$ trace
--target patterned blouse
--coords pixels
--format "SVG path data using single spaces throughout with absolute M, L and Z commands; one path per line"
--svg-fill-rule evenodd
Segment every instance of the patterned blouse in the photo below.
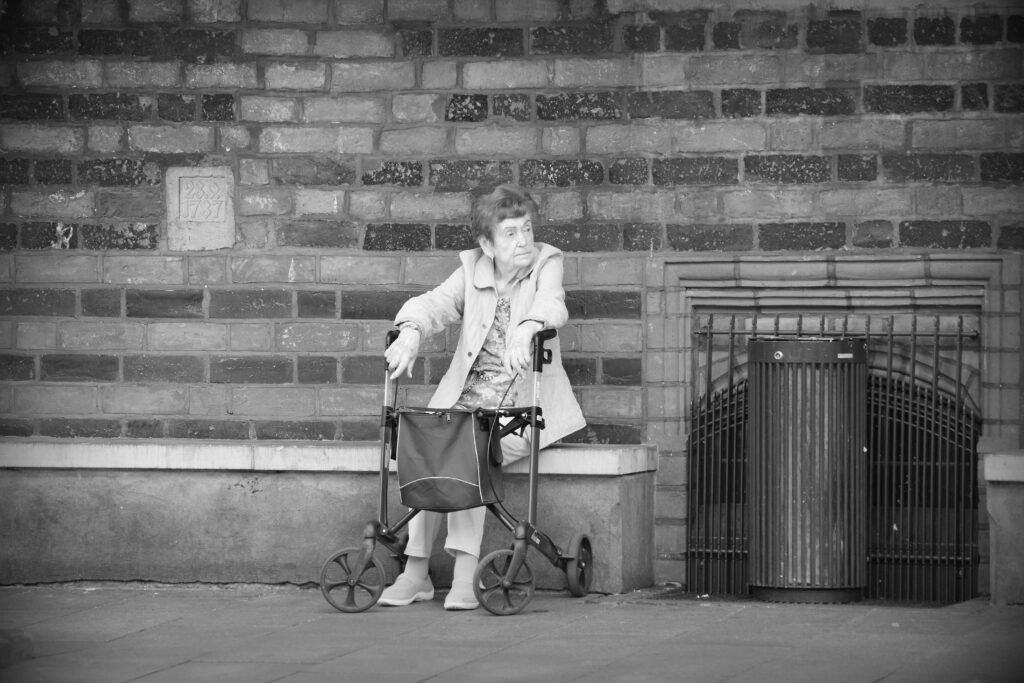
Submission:
M 506 346 L 510 319 L 510 297 L 499 297 L 494 320 L 488 332 L 481 350 L 475 361 L 456 406 L 457 408 L 472 409 L 479 407 L 494 408 L 501 406 L 516 406 L 517 393 L 524 380 L 520 375 L 514 378 L 506 371 L 502 362 Z M 515 378 L 516 386 L 505 394 Z

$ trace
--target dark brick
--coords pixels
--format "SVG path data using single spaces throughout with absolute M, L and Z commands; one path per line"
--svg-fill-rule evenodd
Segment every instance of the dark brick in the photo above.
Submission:
M 961 86 L 961 103 L 962 109 L 966 111 L 987 110 L 989 105 L 988 87 L 986 83 L 970 83 Z
M 233 319 L 254 318 L 290 318 L 292 309 L 291 292 L 287 290 L 253 289 L 255 290 L 210 290 L 209 314 L 211 318 L 229 318 Z
M 1019 113 L 1024 112 L 1024 84 L 995 85 L 995 99 L 994 104 L 996 112 L 1005 113 Z
M 89 317 L 121 317 L 121 290 L 101 289 L 82 289 L 81 294 L 81 301 L 82 315 Z
M 870 44 L 882 47 L 892 47 L 905 44 L 907 40 L 908 23 L 905 18 L 891 17 L 880 17 L 869 19 L 867 23 L 868 39 Z
M 620 249 L 621 233 L 620 227 L 616 225 L 598 224 L 545 225 L 537 226 L 536 233 L 538 241 L 545 242 L 565 251 L 584 252 L 607 251 L 616 251 Z
M 532 106 L 530 96 L 526 94 L 499 94 L 493 96 L 493 113 L 495 117 L 500 117 L 522 122 L 530 121 L 532 116 Z
M 640 385 L 642 381 L 642 361 L 638 358 L 602 358 L 601 365 L 601 384 L 622 386 L 631 385 Z
M 954 86 L 936 85 L 903 85 L 877 86 L 867 85 L 864 94 L 864 105 L 866 111 L 878 113 L 906 113 L 936 111 L 949 111 L 954 107 Z
M 762 96 L 760 91 L 752 89 L 740 88 L 742 89 L 723 89 L 721 93 L 722 116 L 728 118 L 737 118 L 759 116 L 762 112 Z
M 1012 182 L 1019 183 L 1024 181 L 1024 153 L 982 153 L 980 159 L 981 181 L 1006 182 Z
M 336 428 L 333 423 L 308 421 L 257 421 L 255 425 L 256 439 L 267 440 L 335 440 Z
M 74 49 L 75 43 L 73 33 L 58 30 L 54 28 L 33 28 L 21 27 L 11 35 L 11 45 L 15 53 L 29 55 L 55 55 L 69 53 Z
M 872 181 L 877 179 L 878 171 L 877 166 L 878 162 L 876 155 L 839 154 L 837 161 L 837 172 L 839 181 Z
M 799 87 L 797 88 L 769 89 L 766 94 L 766 111 L 768 115 L 796 115 L 803 114 L 821 116 L 843 116 L 855 113 L 856 105 L 856 91 L 840 88 L 819 88 Z
M 164 290 L 128 289 L 125 294 L 126 302 L 126 315 L 130 318 L 174 318 L 197 319 L 203 317 L 203 290 Z
M 86 185 L 118 186 L 159 185 L 162 181 L 162 173 L 159 167 L 153 162 L 149 162 L 138 159 L 120 158 L 112 159 L 89 159 L 79 162 L 78 167 L 79 182 Z
M 578 290 L 566 291 L 566 305 L 571 318 L 590 319 L 640 319 L 642 310 L 643 294 L 639 291 Z
M 883 154 L 882 165 L 888 180 L 900 182 L 909 181 L 961 182 L 973 180 L 975 176 L 974 162 L 971 156 L 952 154 Z
M 51 185 L 70 184 L 72 181 L 72 165 L 70 160 L 62 159 L 52 159 L 48 160 L 35 160 L 33 172 L 35 183 L 46 185 Z
M 665 50 L 675 52 L 702 51 L 705 47 L 705 33 L 710 13 L 706 9 L 680 12 L 653 12 L 649 16 L 664 27 L 664 36 Z
M 346 356 L 341 359 L 342 381 L 347 384 L 356 384 L 371 385 L 383 382 L 386 369 L 386 365 L 382 354 L 374 355 Z M 407 380 L 404 376 L 401 380 L 417 383 L 424 378 L 424 368 L 422 363 L 418 363 L 414 368 L 413 379 Z
M 464 191 L 495 186 L 513 181 L 514 166 L 512 161 L 434 160 L 429 161 L 429 182 L 438 192 Z
M 454 94 L 449 96 L 445 111 L 445 120 L 457 122 L 479 122 L 488 119 L 488 99 L 486 95 L 474 94 Z
M 420 292 L 386 291 L 373 291 L 346 291 L 342 293 L 341 314 L 342 319 L 355 320 L 392 320 L 406 300 Z
M 287 384 L 293 382 L 294 366 L 291 358 L 276 356 L 237 356 L 233 357 L 210 357 L 210 383 L 216 383 Z
M 65 116 L 65 110 L 61 95 L 17 93 L 6 93 L 0 99 L 0 119 L 33 120 L 63 120 Z
M 428 251 L 431 246 L 431 235 L 430 226 L 423 224 L 409 224 L 386 223 L 382 224 L 367 224 L 363 246 L 363 250 L 378 251 Z
M 423 184 L 423 174 L 421 161 L 380 161 L 375 169 L 364 172 L 362 176 L 362 184 L 369 185 L 419 186 Z
M 830 12 L 828 19 L 808 22 L 806 39 L 808 51 L 812 52 L 833 53 L 855 53 L 863 51 L 862 32 L 862 26 L 860 14 L 856 12 Z
M 126 355 L 123 360 L 123 374 L 125 382 L 157 382 L 196 383 L 204 381 L 204 366 L 202 358 L 194 356 L 174 355 Z
M 30 179 L 29 172 L 30 163 L 28 159 L 4 158 L 0 158 L 0 184 L 5 185 L 12 184 L 17 185 L 28 184 Z
M 65 248 L 79 248 L 79 233 L 75 226 L 61 223 L 35 222 L 23 224 L 21 228 L 21 245 L 22 249 L 43 250 Z
M 52 354 L 42 356 L 40 360 L 41 379 L 48 381 L 116 381 L 118 377 L 118 357 L 109 355 L 67 354 Z
M 0 289 L 0 316 L 31 316 L 70 317 L 75 315 L 75 292 L 71 290 L 47 289 Z
M 249 438 L 249 426 L 247 422 L 233 421 L 203 420 L 172 420 L 167 423 L 167 438 L 221 439 L 244 440 Z
M 33 356 L 8 354 L 0 354 L 0 381 L 26 381 L 35 379 L 35 361 Z
M 95 192 L 95 216 L 102 217 L 135 218 L 144 219 L 149 218 L 160 219 L 164 218 L 164 200 L 163 193 L 159 190 L 144 191 L 136 188 L 130 191 L 112 190 Z
M 997 246 L 1000 249 L 1019 251 L 1024 251 L 1024 225 L 1007 225 L 1000 228 Z
M 144 419 L 138 419 L 136 420 L 127 420 L 125 426 L 125 430 L 124 434 L 126 438 L 136 438 L 141 439 L 162 438 L 164 435 L 163 423 L 158 420 Z
M 617 94 L 612 92 L 600 92 L 598 93 L 564 93 L 556 95 L 538 95 L 536 99 L 538 118 L 542 120 L 570 120 L 593 119 L 602 120 L 623 118 Z
M 431 56 L 433 53 L 433 35 L 431 31 L 427 30 L 400 30 L 399 35 L 402 53 L 406 57 L 420 57 Z
M 632 424 L 611 424 L 588 421 L 587 426 L 561 440 L 566 443 L 603 444 L 639 444 L 644 442 L 644 429 L 642 425 Z
M 980 248 L 989 247 L 992 241 L 991 228 L 987 222 L 973 221 L 902 221 L 899 225 L 899 233 L 900 245 L 906 247 L 917 247 L 951 249 Z
M 502 28 L 481 28 L 477 29 L 454 28 L 438 30 L 438 52 L 442 56 L 518 57 L 524 55 L 522 29 Z
M 642 24 L 640 25 L 624 25 L 622 34 L 624 47 L 628 52 L 656 52 L 660 49 L 661 35 L 661 31 L 660 26 L 653 24 Z
M 0 224 L 0 252 L 8 252 L 13 250 L 17 247 L 18 233 L 18 226 L 14 224 Z
M 816 250 L 842 249 L 846 242 L 846 233 L 845 224 L 841 222 L 798 222 L 794 223 L 770 223 L 762 224 L 759 229 L 759 246 L 762 251 L 795 250 L 805 251 Z
M 39 436 L 62 438 L 116 438 L 121 436 L 121 426 L 119 421 L 107 419 L 71 418 L 42 418 L 39 423 Z
M 536 54 L 596 54 L 610 50 L 612 41 L 605 26 L 601 25 L 574 25 L 570 26 L 537 27 L 530 30 L 531 43 L 531 53 Z
M 796 23 L 788 23 L 787 13 L 780 11 L 750 10 L 740 10 L 735 13 L 734 17 L 741 27 L 738 38 L 739 49 L 754 49 L 787 50 L 795 49 L 798 45 L 799 27 Z
M 218 57 L 229 57 L 235 54 L 235 35 L 233 31 L 199 29 L 179 29 L 164 33 L 164 49 L 167 55 L 185 60 L 189 62 L 206 63 L 214 63 Z
M 80 227 L 79 238 L 79 247 L 83 249 L 96 250 L 147 250 L 156 249 L 158 245 L 158 225 L 138 222 L 126 222 L 106 225 L 85 225 Z
M 365 419 L 361 420 L 346 420 L 337 426 L 338 430 L 335 439 L 349 441 L 378 441 L 380 436 L 379 427 L 379 422 L 376 420 Z
M 358 228 L 354 224 L 345 222 L 311 221 L 292 221 L 278 227 L 276 237 L 278 246 L 325 248 L 348 248 L 357 247 L 359 240 Z
M 804 155 L 752 155 L 744 157 L 744 176 L 747 181 L 755 181 L 781 183 L 822 183 L 831 179 L 831 163 L 828 157 Z
M 437 249 L 442 250 L 463 250 L 475 248 L 478 244 L 473 234 L 472 228 L 468 225 L 458 225 L 440 224 L 435 227 L 435 244 Z
M 415 369 L 419 366 L 414 367 L 414 370 L 412 383 L 420 383 L 435 385 L 440 382 L 451 363 L 452 358 L 450 355 L 442 357 L 429 359 L 429 368 L 424 368 L 423 374 L 426 378 L 421 382 L 417 379 L 422 375 Z
M 135 30 L 83 29 L 78 32 L 79 54 L 84 55 L 111 55 L 152 56 L 164 52 L 163 41 L 164 32 L 155 30 Z
M 139 96 L 120 93 L 104 93 L 91 95 L 75 94 L 69 95 L 69 110 L 72 120 L 90 121 L 99 120 L 142 121 L 150 118 L 151 112 L 151 106 L 141 101 Z
M 333 384 L 338 382 L 338 363 L 333 357 L 325 356 L 300 356 L 297 360 L 297 375 L 299 384 Z
M 738 160 L 730 157 L 683 157 L 679 158 L 655 158 L 652 162 L 652 176 L 654 184 L 658 186 L 667 186 L 689 184 L 736 184 L 738 180 Z
M 597 363 L 596 359 L 588 358 L 567 358 L 563 357 L 562 363 L 570 382 L 572 386 L 592 385 L 597 384 Z
M 947 46 L 955 44 L 955 25 L 953 19 L 947 15 L 942 17 L 919 17 L 915 19 L 913 30 L 915 43 L 920 46 Z
M 1007 33 L 1006 38 L 1009 43 L 1024 43 L 1024 15 L 1012 15 L 1007 18 Z
M 612 162 L 609 167 L 609 182 L 612 184 L 644 185 L 650 183 L 650 173 L 648 167 L 648 159 L 642 158 L 631 158 L 617 159 Z
M 301 156 L 273 158 L 270 169 L 270 178 L 276 184 L 290 185 L 294 184 L 305 185 L 337 185 L 354 183 L 356 175 L 354 167 L 350 163 L 328 157 L 310 157 Z M 364 174 L 364 183 L 368 182 Z
M 882 220 L 872 220 L 855 224 L 853 235 L 853 246 L 863 248 L 891 248 L 894 244 L 894 233 L 892 224 L 888 221 Z
M 334 291 L 297 291 L 297 310 L 299 318 L 334 318 L 336 314 L 336 297 Z
M 161 93 L 157 95 L 157 113 L 160 118 L 168 121 L 177 122 L 188 122 L 196 120 L 196 100 L 194 96 L 190 96 Z
M 203 94 L 201 100 L 202 121 L 217 121 L 222 122 L 235 120 L 234 105 L 234 96 L 231 94 Z
M 649 224 L 637 223 L 635 224 L 624 224 L 623 229 L 623 235 L 624 249 L 628 251 L 648 251 L 652 253 L 661 249 L 663 244 L 662 227 L 656 224 Z
M 569 187 L 585 185 L 600 185 L 604 178 L 604 170 L 601 162 L 586 159 L 558 160 L 524 159 L 520 164 L 520 182 L 524 185 L 530 187 Z
M 712 30 L 712 44 L 714 49 L 719 50 L 740 49 L 741 45 L 740 38 L 741 38 L 742 26 L 739 22 L 718 22 L 713 25 Z
M 960 24 L 960 42 L 969 44 L 984 45 L 994 44 L 1002 40 L 1002 19 L 1000 15 L 994 14 L 987 15 L 975 15 L 962 17 Z
M 627 108 L 631 118 L 649 118 L 656 117 L 674 119 L 702 119 L 715 117 L 713 94 L 709 91 L 659 91 L 655 92 L 632 92 L 627 95 Z
M 5 418 L 0 420 L 0 436 L 7 437 L 25 437 L 32 436 L 34 432 L 34 425 L 30 420 L 10 419 Z
M 746 224 L 699 224 L 677 225 L 671 224 L 666 226 L 666 234 L 668 246 L 672 249 L 678 251 L 748 251 L 753 249 L 753 226 Z

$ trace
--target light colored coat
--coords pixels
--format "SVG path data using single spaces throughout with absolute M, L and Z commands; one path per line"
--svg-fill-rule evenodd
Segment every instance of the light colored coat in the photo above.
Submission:
M 493 260 L 477 248 L 459 253 L 461 267 L 434 289 L 408 300 L 396 315 L 395 323 L 412 322 L 420 328 L 423 337 L 438 333 L 449 324 L 462 320 L 462 330 L 452 362 L 429 403 L 429 407 L 450 408 L 459 399 L 474 361 L 482 348 L 488 331 L 494 320 L 498 297 L 495 286 Z M 510 295 L 510 329 L 527 320 L 538 320 L 547 329 L 557 329 L 568 321 L 563 285 L 563 256 L 561 251 L 551 245 L 536 243 L 539 254 L 533 269 L 513 286 Z M 539 403 L 546 428 L 540 431 L 540 448 L 544 447 L 584 427 L 585 421 L 562 364 L 558 337 L 545 344 L 552 352 L 552 363 L 545 366 L 541 376 Z

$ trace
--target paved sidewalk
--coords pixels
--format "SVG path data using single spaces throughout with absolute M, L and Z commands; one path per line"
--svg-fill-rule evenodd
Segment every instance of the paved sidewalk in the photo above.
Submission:
M 361 614 L 343 614 L 330 607 L 316 589 L 263 586 L 174 586 L 141 584 L 77 584 L 0 588 L 0 632 L 29 636 L 36 656 L 0 668 L 2 683 L 86 683 L 216 681 L 220 683 L 379 681 L 588 681 L 869 682 L 1013 682 L 1024 680 L 1024 607 L 992 607 L 983 599 L 946 607 L 902 607 L 876 604 L 810 605 L 692 599 L 661 588 L 619 596 L 570 597 L 567 593 L 539 592 L 522 614 L 499 618 L 483 611 L 444 612 L 440 593 L 434 601 L 403 608 L 376 607 Z

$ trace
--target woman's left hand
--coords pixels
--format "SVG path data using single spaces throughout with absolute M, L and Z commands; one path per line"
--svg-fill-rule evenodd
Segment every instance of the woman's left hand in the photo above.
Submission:
M 529 370 L 532 357 L 532 344 L 534 336 L 544 328 L 540 322 L 532 320 L 526 320 L 514 328 L 508 338 L 504 358 L 505 369 L 511 374 L 524 374 Z

